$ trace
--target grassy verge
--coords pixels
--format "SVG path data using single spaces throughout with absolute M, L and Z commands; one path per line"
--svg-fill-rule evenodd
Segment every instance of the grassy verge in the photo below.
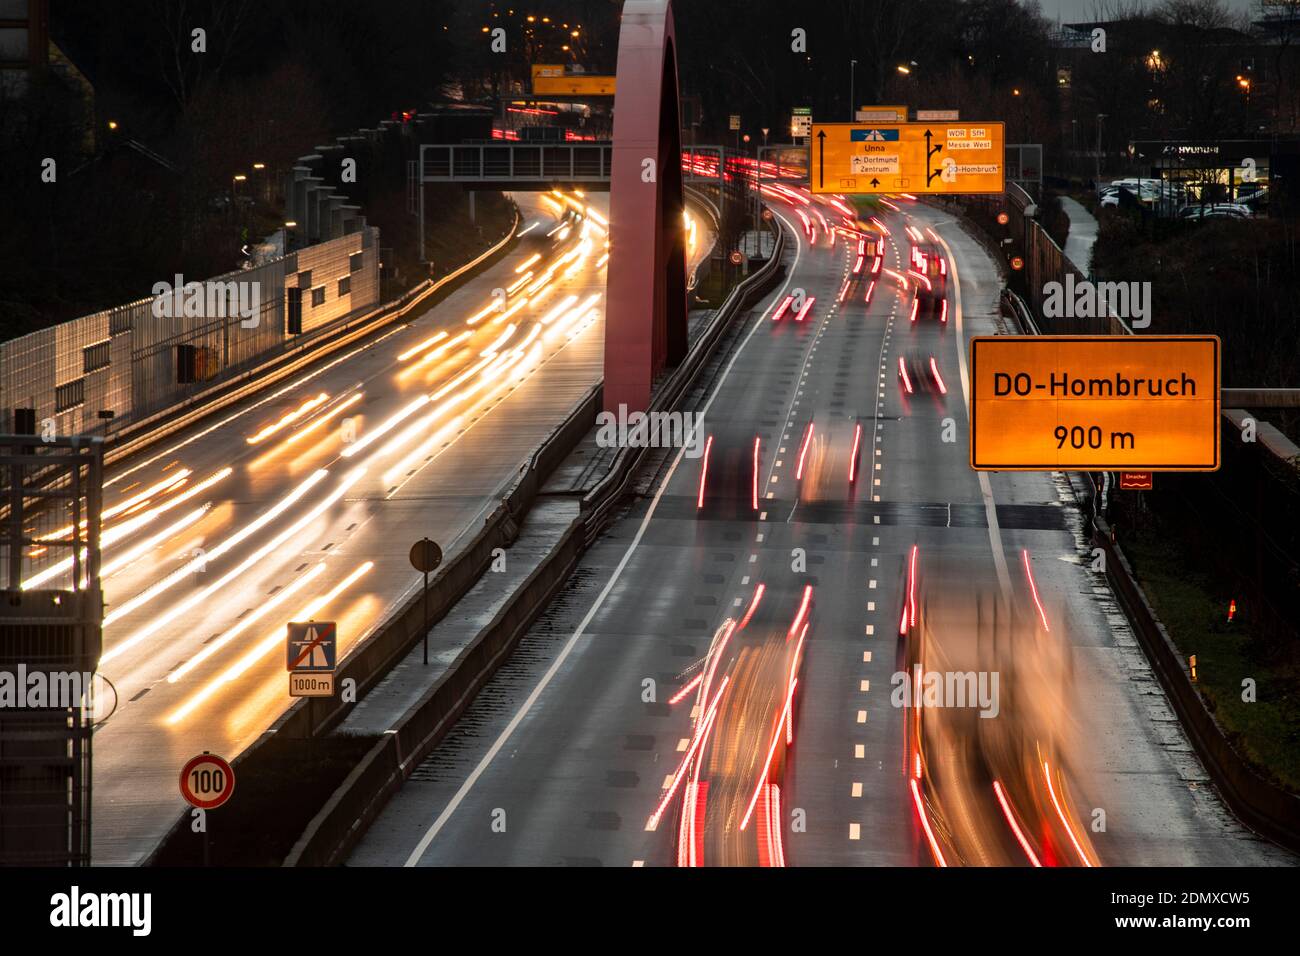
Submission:
M 1184 657 L 1196 654 L 1200 693 L 1235 746 L 1260 772 L 1293 792 L 1300 793 L 1300 674 L 1292 663 L 1265 661 L 1252 651 L 1256 644 L 1248 621 L 1227 622 L 1227 611 L 1232 595 L 1223 593 L 1210 575 L 1190 561 L 1176 534 L 1161 533 L 1157 528 L 1132 529 L 1121 539 L 1122 547 L 1159 618 Z M 1257 702 L 1244 702 L 1242 682 L 1249 677 L 1256 682 Z

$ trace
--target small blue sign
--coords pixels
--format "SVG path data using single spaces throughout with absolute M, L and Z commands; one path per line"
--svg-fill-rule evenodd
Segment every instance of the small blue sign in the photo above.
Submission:
M 874 129 L 851 129 L 850 134 L 850 142 L 895 142 L 900 140 L 899 130 L 895 129 L 890 130 Z
M 314 622 L 300 623 L 290 622 L 287 626 L 287 669 L 292 672 L 303 673 L 315 672 L 319 673 L 334 672 L 336 664 L 336 622 Z

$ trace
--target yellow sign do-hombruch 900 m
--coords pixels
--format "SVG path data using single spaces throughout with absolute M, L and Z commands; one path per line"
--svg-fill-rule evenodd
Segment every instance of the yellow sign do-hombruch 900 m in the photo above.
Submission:
M 882 193 L 979 194 L 1003 193 L 1005 186 L 1004 123 L 969 121 L 957 123 L 813 123 L 809 167 L 810 190 L 814 193 Z

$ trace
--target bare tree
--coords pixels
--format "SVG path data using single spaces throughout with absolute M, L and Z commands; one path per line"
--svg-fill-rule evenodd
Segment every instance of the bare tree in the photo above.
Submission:
M 155 49 L 162 79 L 181 111 L 187 108 L 199 88 L 207 79 L 218 80 L 233 50 L 251 7 L 252 0 L 207 0 L 197 3 L 186 0 L 151 0 L 154 20 L 165 39 Z M 205 30 L 204 53 L 194 52 L 196 29 Z

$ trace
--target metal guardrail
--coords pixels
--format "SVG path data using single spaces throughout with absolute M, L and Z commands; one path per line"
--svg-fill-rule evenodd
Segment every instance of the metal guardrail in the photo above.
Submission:
M 1300 388 L 1222 388 L 1222 404 L 1224 408 L 1300 408 Z
M 1193 747 L 1228 807 L 1248 827 L 1284 847 L 1300 853 L 1300 798 L 1259 775 L 1236 750 L 1195 687 L 1182 656 L 1155 615 L 1128 562 L 1101 519 L 1097 520 L 1092 543 L 1106 552 L 1106 575 L 1159 681 Z

